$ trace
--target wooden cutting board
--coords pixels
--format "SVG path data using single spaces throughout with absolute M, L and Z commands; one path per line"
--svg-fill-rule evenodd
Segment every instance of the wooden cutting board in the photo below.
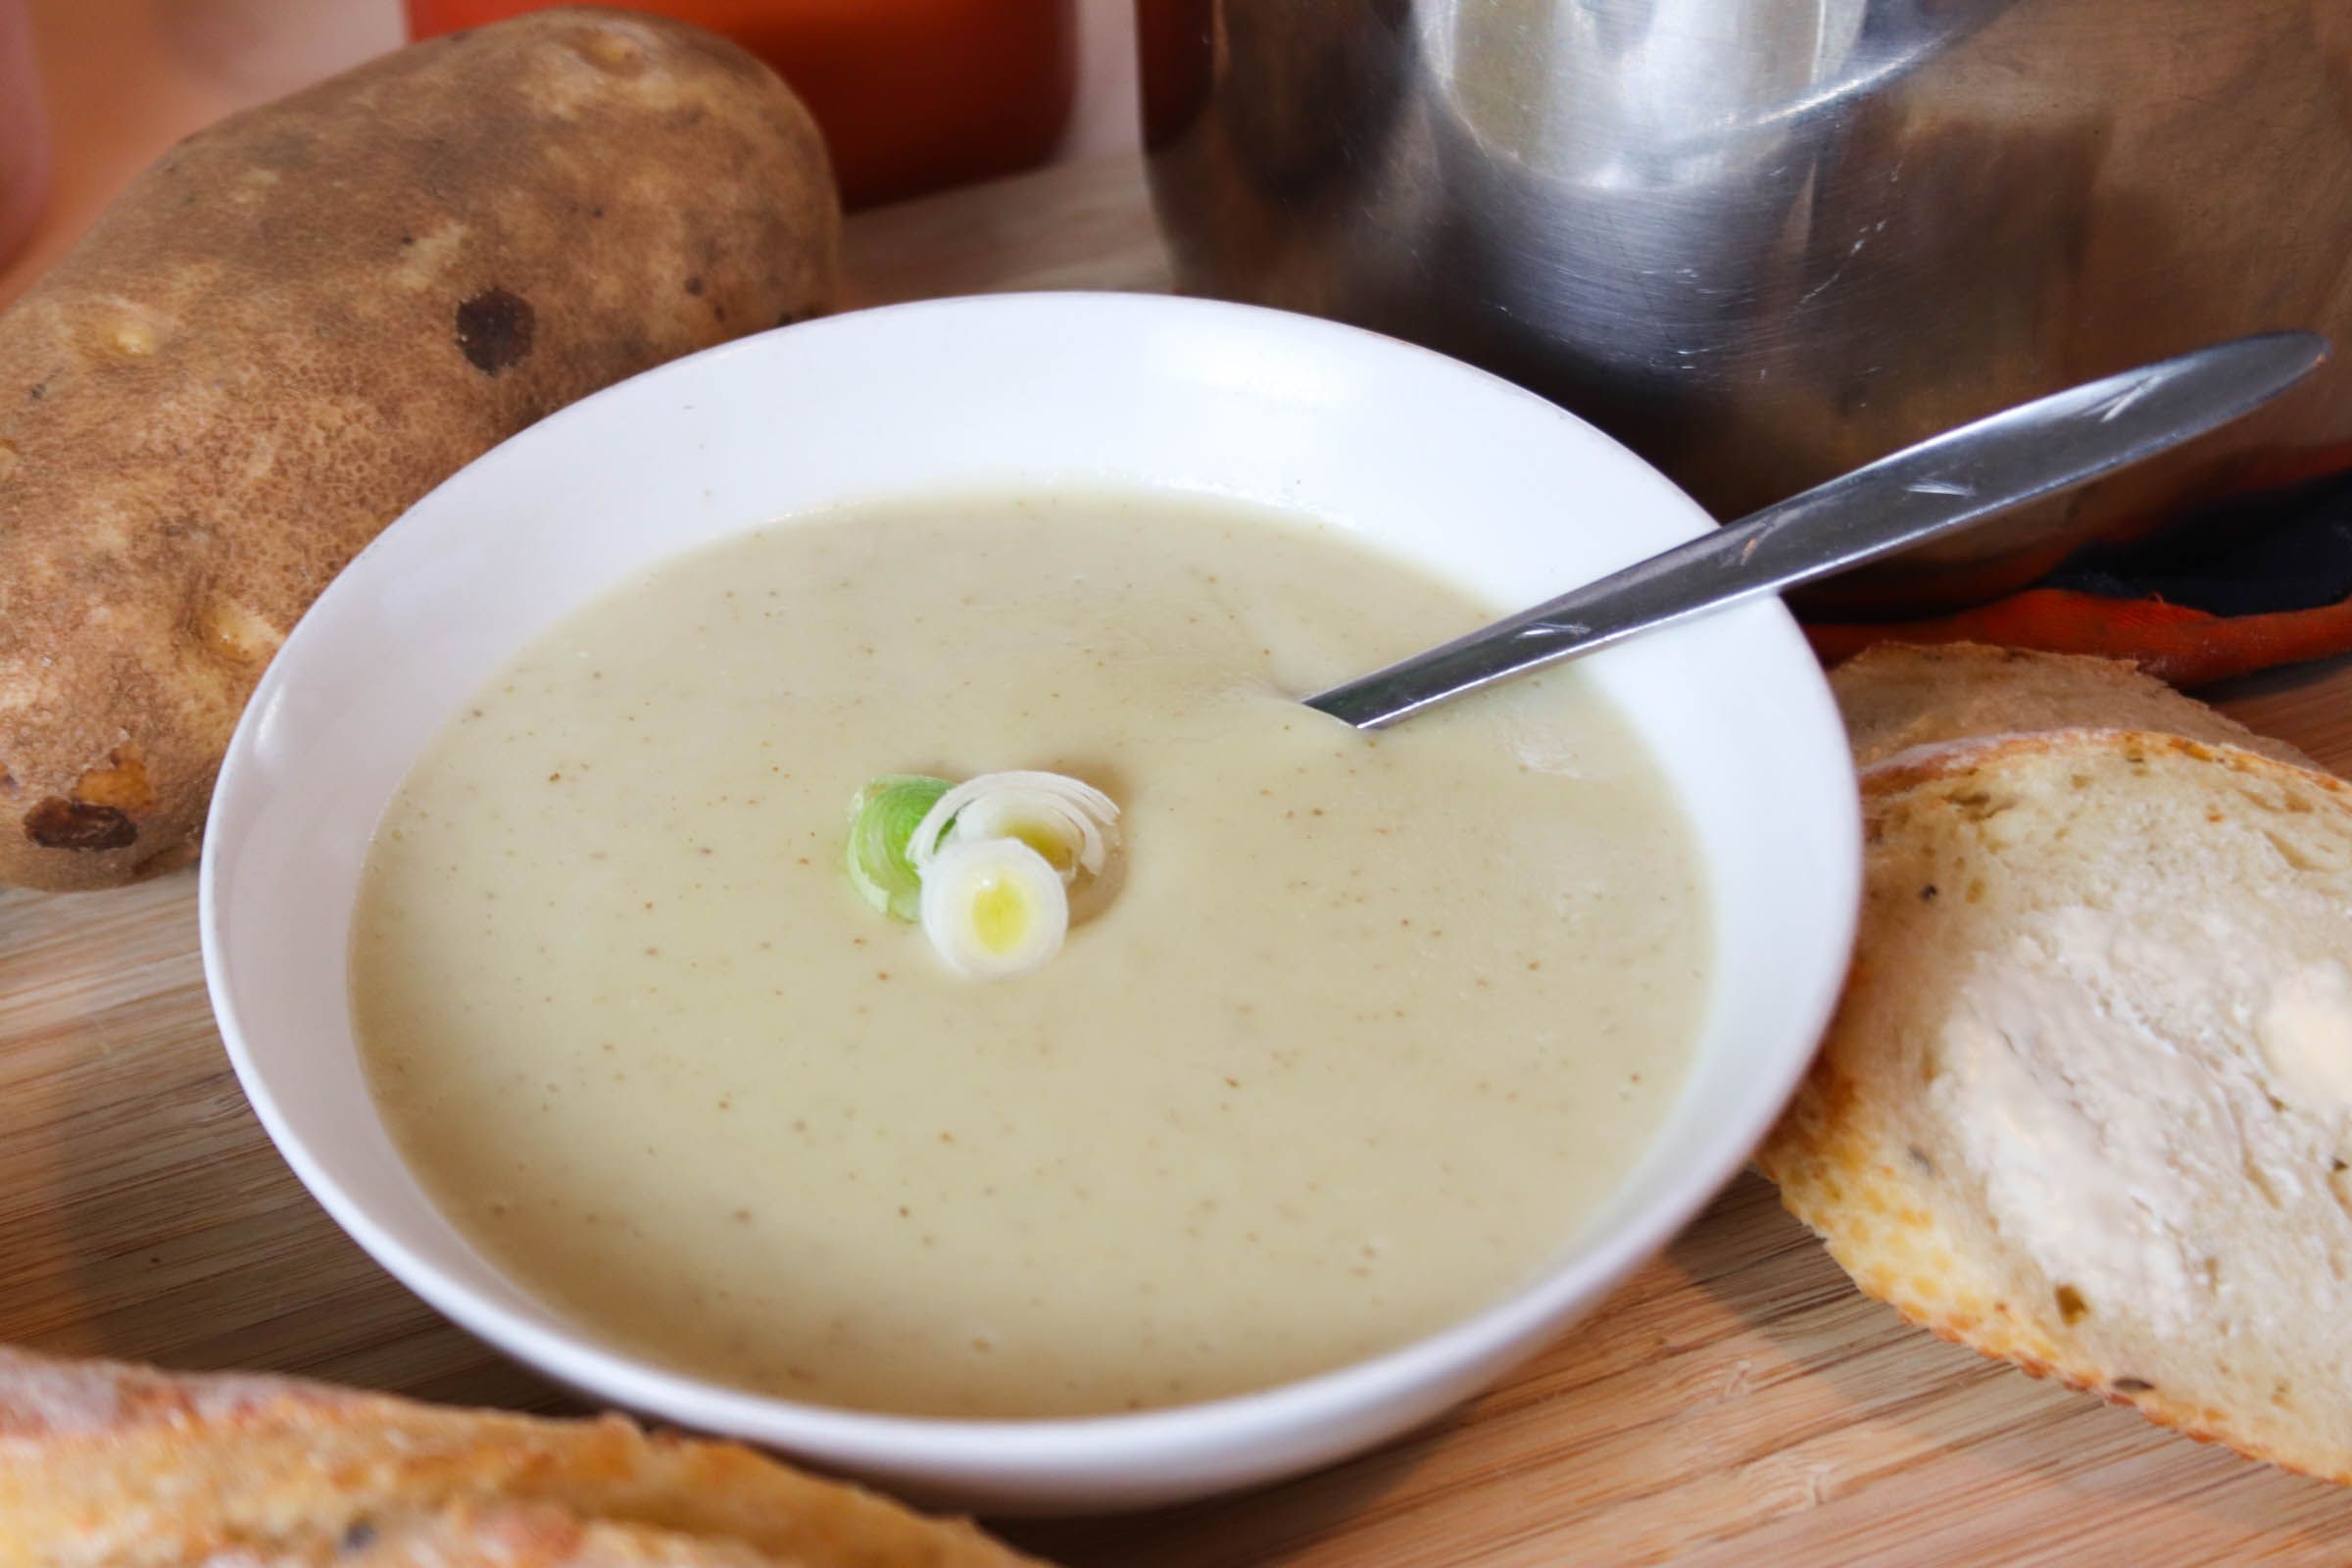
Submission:
M 1531 1564 L 1681 1561 L 1727 1564 L 2339 1562 L 2352 1558 L 2352 1495 L 2160 1433 L 2133 1414 L 2031 1380 L 1913 1330 L 1856 1293 L 1760 1180 L 1745 1176 L 1600 1312 L 1507 1384 L 1438 1425 L 1350 1465 L 1253 1495 L 1140 1517 L 1008 1526 L 1024 1545 L 1072 1564 Z M 281 1164 L 240 1098 L 206 1008 L 198 956 L 192 872 L 111 894 L 0 897 L 0 1338 L 54 1351 L 152 1359 L 172 1366 L 277 1368 L 446 1399 L 564 1409 L 564 1397 L 440 1320 L 342 1237 Z M 870 215 L 851 225 L 852 273 L 860 303 L 1009 288 L 1161 288 L 1167 281 L 1135 161 L 1117 156 Z M 2229 705 L 2241 718 L 2352 771 L 2352 664 L 2250 683 Z

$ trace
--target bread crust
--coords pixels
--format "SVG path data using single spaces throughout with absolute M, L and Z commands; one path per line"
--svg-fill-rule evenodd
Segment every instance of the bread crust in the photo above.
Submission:
M 2294 1441 L 2259 1412 L 2178 1396 L 2127 1366 L 2106 1365 L 2089 1353 L 2049 1306 L 1974 1287 L 1994 1272 L 1970 1256 L 1971 1237 L 1952 1223 L 1953 1189 L 1926 1178 L 1927 1156 L 1902 1131 L 1892 1096 L 1925 1091 L 1887 1082 L 1891 1046 L 1863 1023 L 1873 997 L 1915 980 L 1893 972 L 1885 945 L 1888 904 L 1938 895 L 1936 887 L 1919 887 L 1903 856 L 1926 834 L 1928 817 L 1971 808 L 2020 760 L 2056 758 L 2182 759 L 2227 777 L 2291 790 L 2299 803 L 2323 799 L 2352 817 L 2352 789 L 2332 777 L 2236 748 L 2147 731 L 2080 729 L 1954 742 L 1913 749 L 1862 772 L 1868 884 L 1865 912 L 1848 989 L 1813 1068 L 1756 1160 L 1791 1213 L 1815 1231 L 1860 1289 L 1945 1340 L 2136 1411 L 2160 1425 L 2318 1479 L 2352 1485 L 2352 1456 L 2316 1441 Z M 1930 1017 L 1945 999 L 1927 994 L 1902 1005 Z
M 0 1347 L 0 1568 L 176 1568 L 190 1562 L 333 1563 L 433 1561 L 421 1548 L 434 1542 L 503 1540 L 516 1563 L 586 1568 L 599 1564 L 802 1564 L 819 1568 L 1017 1568 L 1028 1561 L 961 1521 L 928 1519 L 854 1487 L 802 1475 L 738 1446 L 649 1434 L 619 1417 L 557 1422 L 503 1412 L 459 1410 L 280 1377 L 234 1374 L 176 1375 L 121 1363 L 58 1361 Z
M 2177 734 L 2204 742 L 2232 745 L 2301 766 L 2317 768 L 2318 763 L 2289 744 L 2260 735 L 2123 661 L 1961 643 L 1928 646 L 1884 642 L 1839 664 L 1830 674 L 1859 768 L 1868 767 L 1905 751 L 1997 735 L 2034 733 L 2090 727 L 2124 727 Z
M 584 1520 L 546 1505 L 491 1505 L 371 1520 L 334 1541 L 317 1540 L 301 1545 L 240 1544 L 188 1560 L 188 1568 L 450 1568 L 461 1563 L 470 1568 L 791 1568 L 781 1560 L 737 1544 L 697 1539 L 637 1526 Z

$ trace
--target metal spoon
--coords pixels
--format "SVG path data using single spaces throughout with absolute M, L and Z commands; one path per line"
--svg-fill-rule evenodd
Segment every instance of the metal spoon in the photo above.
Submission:
M 2274 332 L 2232 340 L 2037 399 L 1921 443 L 1485 628 L 1306 699 L 1305 704 L 1361 729 L 1380 728 L 1460 695 L 1729 605 L 1832 575 L 1962 529 L 2016 507 L 2086 482 L 2236 419 L 2287 388 L 2328 359 L 2328 341 L 2309 332 Z

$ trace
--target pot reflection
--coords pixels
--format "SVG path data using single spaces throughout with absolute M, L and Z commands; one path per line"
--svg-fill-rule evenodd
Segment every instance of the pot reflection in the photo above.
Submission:
M 1152 188 L 1184 288 L 1339 317 L 1461 354 L 1561 400 L 1660 465 L 1719 517 L 1740 514 L 1960 421 L 2079 381 L 2244 332 L 2290 325 L 2352 337 L 2352 7 L 2332 0 L 1138 0 Z M 2352 365 L 2340 360 L 2273 409 L 2165 459 L 1952 545 L 1838 583 L 1826 610 L 1926 610 L 1985 597 L 2029 580 L 2083 540 L 2135 533 L 2217 497 L 2352 464 Z

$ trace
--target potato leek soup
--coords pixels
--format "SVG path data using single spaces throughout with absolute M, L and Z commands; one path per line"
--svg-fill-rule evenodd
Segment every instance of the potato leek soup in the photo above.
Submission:
M 1262 1388 L 1396 1348 L 1497 1300 L 1568 1246 L 1650 1140 L 1682 1083 L 1704 1004 L 1710 940 L 1691 833 L 1629 725 L 1571 669 L 1543 674 L 1368 736 L 1299 706 L 1296 697 L 1472 627 L 1496 611 L 1327 526 L 1198 498 L 1051 492 L 871 504 L 754 532 L 662 564 L 559 624 L 457 712 L 399 791 L 372 843 L 352 939 L 355 1021 L 380 1115 L 431 1198 L 484 1255 L 552 1307 L 632 1352 L 737 1387 L 844 1407 L 950 1416 L 1045 1417 L 1156 1407 Z

